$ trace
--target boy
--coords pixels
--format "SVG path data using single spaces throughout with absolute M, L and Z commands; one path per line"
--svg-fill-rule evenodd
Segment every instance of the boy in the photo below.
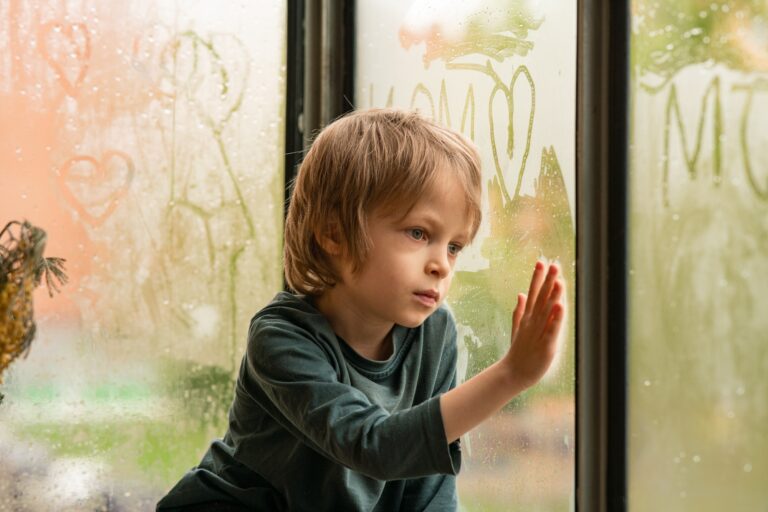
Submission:
M 282 292 L 253 318 L 229 417 L 229 429 L 223 440 L 213 443 L 199 466 L 190 471 L 158 505 L 158 510 L 428 510 L 441 511 L 457 509 L 455 478 L 461 462 L 459 438 L 540 379 L 552 361 L 564 315 L 563 286 L 557 267 L 536 263 L 528 296 L 520 294 L 512 317 L 513 329 L 511 348 L 501 360 L 456 388 L 456 329 L 450 313 L 441 305 L 448 291 L 457 255 L 474 237 L 480 223 L 481 163 L 475 147 L 460 135 L 411 113 L 393 110 L 357 111 L 329 125 L 317 138 L 301 166 L 292 195 L 285 228 L 285 275 L 295 294 Z

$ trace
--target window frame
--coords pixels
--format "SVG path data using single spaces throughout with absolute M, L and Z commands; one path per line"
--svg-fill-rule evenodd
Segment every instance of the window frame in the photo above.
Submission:
M 629 0 L 579 0 L 577 10 L 577 34 L 576 201 L 576 509 L 584 511 L 625 511 L 627 506 L 627 297 L 629 82 Z

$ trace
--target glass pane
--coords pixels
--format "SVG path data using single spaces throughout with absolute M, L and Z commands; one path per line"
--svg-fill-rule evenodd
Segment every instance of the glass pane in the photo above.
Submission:
M 26 220 L 48 231 L 46 255 L 65 258 L 69 282 L 51 299 L 42 285 L 33 295 L 38 332 L 27 358 L 19 358 L 2 374 L 4 401 L 0 406 L 0 510 L 154 510 L 155 501 L 199 459 L 212 438 L 224 434 L 235 369 L 241 359 L 249 318 L 282 287 L 281 256 L 285 8 L 284 3 L 176 1 L 137 0 L 105 2 L 0 0 L 0 228 L 12 219 Z
M 768 104 L 768 3 L 743 0 L 705 2 L 633 0 L 632 5 L 632 32 L 630 266 L 629 510 L 738 511 L 764 510 L 768 501 L 768 387 L 765 383 L 765 370 L 768 366 L 768 298 L 765 293 L 768 282 L 768 125 L 765 114 Z
M 499 0 L 480 3 L 400 0 L 392 2 L 361 2 L 357 6 L 356 106 L 394 106 L 413 108 L 471 137 L 481 150 L 486 184 L 484 192 L 484 222 L 476 241 L 462 253 L 449 300 L 460 328 L 460 378 L 470 377 L 502 356 L 508 346 L 516 292 L 526 292 L 534 263 L 539 256 L 560 260 L 572 293 L 574 272 L 574 164 L 576 3 Z M 492 510 L 559 511 L 571 508 L 574 485 L 574 346 L 574 332 L 571 320 L 562 352 L 544 381 L 514 401 L 504 411 L 473 431 L 463 442 L 464 462 L 458 482 L 460 500 L 465 510 Z

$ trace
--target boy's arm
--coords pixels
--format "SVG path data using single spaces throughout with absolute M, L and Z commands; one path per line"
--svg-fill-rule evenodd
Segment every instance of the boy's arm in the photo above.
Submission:
M 255 406 L 254 402 L 294 437 L 328 459 L 367 476 L 380 480 L 401 480 L 437 474 L 457 474 L 461 456 L 446 442 L 440 406 L 440 396 L 435 396 L 409 408 L 391 412 L 374 402 L 361 390 L 339 380 L 338 369 L 320 343 L 311 341 L 315 336 L 287 319 L 253 322 L 247 352 L 237 391 L 243 396 L 242 405 L 236 411 L 246 418 Z M 455 355 L 450 362 L 455 368 Z
M 564 283 L 559 277 L 559 269 L 555 264 L 547 266 L 537 261 L 527 298 L 524 294 L 518 295 L 518 303 L 513 314 L 513 324 L 510 350 L 503 358 L 469 380 L 441 396 L 440 405 L 447 442 L 452 442 L 497 412 L 510 400 L 539 381 L 549 367 L 555 355 L 565 312 L 564 293 Z

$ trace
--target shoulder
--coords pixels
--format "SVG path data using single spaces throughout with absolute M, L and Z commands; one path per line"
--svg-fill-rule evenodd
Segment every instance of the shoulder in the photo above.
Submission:
M 273 300 L 253 316 L 249 328 L 247 354 L 254 364 L 273 364 L 281 360 L 331 360 L 338 359 L 338 342 L 325 317 L 315 308 L 309 299 L 286 292 L 279 292 Z
M 324 316 L 314 307 L 311 301 L 304 297 L 285 292 L 279 292 L 271 302 L 254 315 L 251 321 L 249 329 L 249 339 L 261 332 L 275 330 L 281 331 L 287 334 L 293 333 L 310 335 L 324 333 L 330 328 Z

